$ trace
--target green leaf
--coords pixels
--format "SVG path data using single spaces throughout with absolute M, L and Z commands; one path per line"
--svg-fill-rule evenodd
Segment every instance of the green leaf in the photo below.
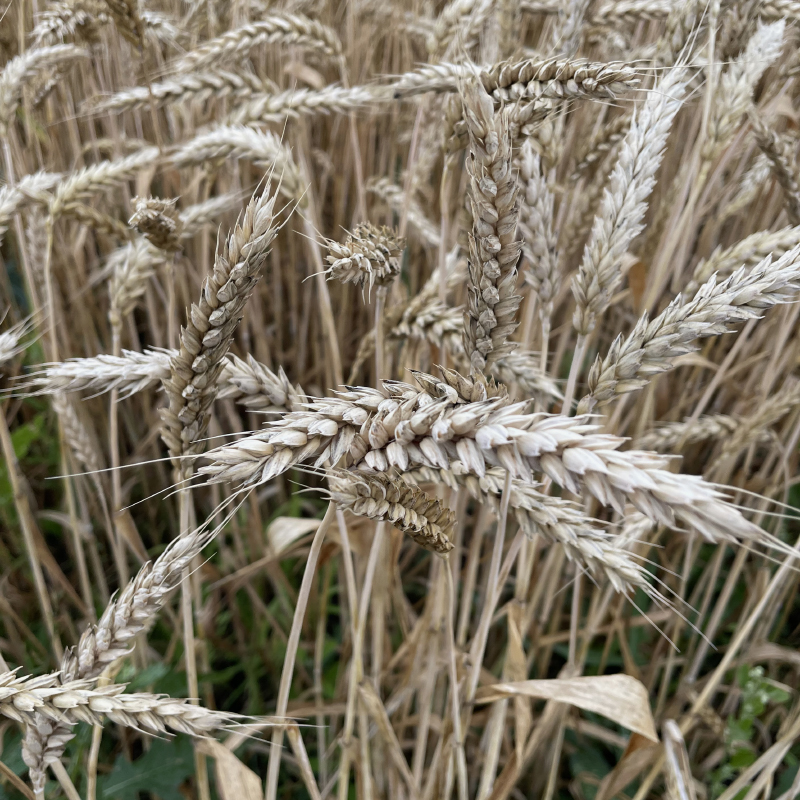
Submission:
M 180 736 L 170 740 L 154 740 L 151 749 L 141 757 L 130 763 L 122 754 L 117 758 L 112 772 L 107 776 L 98 780 L 98 797 L 102 800 L 138 800 L 138 792 L 147 792 L 151 795 L 157 795 L 162 800 L 185 800 L 178 787 L 186 780 L 194 774 L 194 763 L 193 748 L 189 737 Z
M 733 768 L 740 769 L 750 766 L 756 759 L 756 754 L 753 750 L 743 748 L 736 751 L 732 754 L 729 763 Z
M 137 692 L 142 691 L 155 684 L 166 676 L 170 672 L 170 668 L 167 664 L 161 663 L 155 663 L 142 670 L 134 673 L 128 680 L 127 692 Z

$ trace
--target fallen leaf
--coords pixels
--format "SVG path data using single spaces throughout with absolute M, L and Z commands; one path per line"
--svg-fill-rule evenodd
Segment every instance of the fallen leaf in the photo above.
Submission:
M 201 739 L 196 741 L 195 746 L 198 751 L 215 759 L 217 791 L 222 800 L 263 800 L 263 788 L 261 780 L 257 775 L 240 761 L 229 749 L 212 739 Z
M 566 703 L 601 715 L 653 741 L 658 742 L 647 691 L 642 683 L 629 675 L 618 674 L 606 676 L 569 678 L 548 680 L 534 680 L 495 684 L 480 689 L 476 697 L 476 703 L 486 703 L 507 697 L 524 696 Z

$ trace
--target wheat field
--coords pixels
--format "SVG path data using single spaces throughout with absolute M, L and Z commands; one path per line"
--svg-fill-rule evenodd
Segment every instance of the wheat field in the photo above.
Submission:
M 800 304 L 800 2 L 791 0 L 8 0 L 0 16 L 0 717 L 0 800 L 296 800 L 558 799 L 792 800 L 800 795 Z

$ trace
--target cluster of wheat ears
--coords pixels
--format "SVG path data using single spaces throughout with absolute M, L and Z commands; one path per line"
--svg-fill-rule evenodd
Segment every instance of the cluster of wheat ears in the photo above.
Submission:
M 183 795 L 200 798 L 451 798 L 744 798 L 797 797 L 798 684 L 798 532 L 793 505 L 800 435 L 800 212 L 798 0 L 234 0 L 17 0 L 1 12 L 0 364 L 2 368 L 0 532 L 0 792 L 75 800 L 117 796 L 106 781 L 117 758 L 138 760 L 159 736 L 190 735 L 196 750 Z M 710 784 L 732 755 L 730 725 L 742 695 L 734 671 L 755 663 L 790 694 L 789 704 L 760 715 L 747 762 Z M 127 689 L 120 675 L 142 675 L 155 663 L 186 682 L 182 695 Z M 606 769 L 584 768 L 588 753 L 606 755 Z

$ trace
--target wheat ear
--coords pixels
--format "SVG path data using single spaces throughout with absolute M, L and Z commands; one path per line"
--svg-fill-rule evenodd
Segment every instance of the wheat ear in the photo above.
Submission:
M 515 239 L 519 209 L 515 178 L 511 165 L 512 145 L 505 113 L 495 114 L 491 99 L 476 81 L 466 83 L 462 96 L 470 139 L 470 151 L 466 166 L 470 177 L 469 199 L 472 208 L 473 224 L 470 242 L 468 305 L 464 320 L 464 347 L 472 369 L 482 373 L 493 362 L 511 352 L 515 346 L 508 339 L 516 327 L 515 317 L 521 298 L 516 292 L 517 266 L 521 246 Z
M 275 195 L 270 196 L 269 185 L 261 196 L 252 199 L 216 259 L 212 275 L 204 283 L 200 301 L 191 307 L 186 325 L 182 330 L 180 351 L 170 360 L 171 377 L 163 382 L 170 404 L 162 413 L 162 435 L 178 472 L 184 475 L 191 473 L 191 464 L 180 460 L 182 456 L 199 453 L 202 448 L 201 441 L 209 422 L 208 411 L 216 393 L 216 384 L 224 365 L 224 357 L 229 347 L 242 310 L 253 289 L 277 231 L 274 216 Z
M 800 185 L 797 178 L 793 152 L 795 148 L 794 144 L 770 129 L 757 114 L 751 110 L 749 116 L 757 144 L 769 160 L 773 172 L 783 191 L 785 208 L 790 222 L 793 226 L 800 223 Z
M 672 69 L 662 77 L 634 118 L 621 146 L 619 159 L 611 175 L 599 213 L 595 219 L 590 239 L 585 248 L 579 271 L 572 284 L 576 305 L 573 323 L 580 336 L 586 336 L 593 331 L 598 317 L 605 311 L 612 295 L 621 281 L 621 260 L 633 240 L 642 229 L 642 222 L 647 206 L 646 200 L 655 185 L 655 176 L 661 161 L 673 119 L 681 106 L 686 84 L 684 69 Z
M 70 44 L 59 44 L 50 46 L 30 49 L 7 62 L 0 74 L 0 135 L 5 136 L 21 99 L 23 88 L 43 71 L 59 66 L 87 55 L 85 50 Z
M 655 375 L 672 369 L 676 357 L 697 349 L 696 340 L 726 332 L 729 325 L 760 316 L 763 311 L 777 304 L 793 302 L 800 287 L 800 244 L 774 262 L 770 255 L 749 272 L 743 266 L 721 284 L 713 276 L 700 288 L 694 298 L 685 305 L 680 295 L 652 322 L 645 313 L 627 338 L 617 337 L 605 358 L 598 357 L 591 369 L 588 380 L 589 392 L 580 402 L 579 411 L 583 413 L 592 409 L 599 403 L 606 403 L 617 395 L 637 390 L 646 385 Z
M 605 575 L 616 591 L 631 594 L 635 588 L 640 588 L 649 596 L 658 601 L 664 600 L 651 583 L 647 571 L 640 566 L 617 540 L 602 529 L 596 521 L 586 516 L 581 509 L 567 501 L 541 493 L 536 487 L 514 478 L 510 490 L 510 505 L 520 526 L 529 538 L 539 535 L 563 548 L 568 557 L 596 576 Z M 489 500 L 496 508 L 501 497 L 506 471 L 496 468 L 489 469 L 481 479 L 469 474 L 459 474 L 450 470 L 421 467 L 402 474 L 402 478 L 417 483 L 443 483 L 453 488 L 465 487 L 476 500 Z
M 342 470 L 333 470 L 328 475 L 329 492 L 331 499 L 339 508 L 348 510 L 357 515 L 380 521 L 388 521 L 424 548 L 444 556 L 454 547 L 449 537 L 455 525 L 455 514 L 438 500 L 414 486 L 410 486 L 397 479 L 382 475 L 377 476 L 356 474 Z
M 173 66 L 177 72 L 199 71 L 228 61 L 240 59 L 248 55 L 250 51 L 260 46 L 278 44 L 315 50 L 329 56 L 340 56 L 342 51 L 341 41 L 335 31 L 319 22 L 301 14 L 277 13 L 225 32 L 221 35 L 202 44 L 188 53 Z

